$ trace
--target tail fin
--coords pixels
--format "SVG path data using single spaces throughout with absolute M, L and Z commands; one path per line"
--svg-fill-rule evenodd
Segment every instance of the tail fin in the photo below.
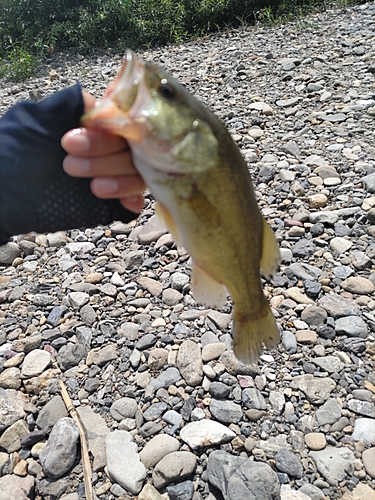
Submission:
M 270 349 L 276 346 L 279 340 L 279 333 L 277 325 L 268 303 L 265 303 L 263 308 L 256 314 L 244 314 L 240 312 L 235 308 L 233 314 L 233 323 L 232 332 L 234 343 L 234 352 L 239 361 L 248 364 L 255 363 L 258 359 L 262 351 L 262 342 Z

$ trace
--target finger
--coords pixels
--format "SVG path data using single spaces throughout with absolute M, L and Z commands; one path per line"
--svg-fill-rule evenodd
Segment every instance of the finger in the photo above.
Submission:
M 92 95 L 85 91 L 82 91 L 82 95 L 84 104 L 84 112 L 86 113 L 95 107 L 96 98 Z
M 116 198 L 120 199 L 141 195 L 145 188 L 144 180 L 138 175 L 127 175 L 129 176 L 105 177 L 96 177 L 91 182 L 91 190 L 97 197 L 105 199 Z
M 137 195 L 139 196 L 134 196 L 123 198 L 119 200 L 123 207 L 135 213 L 139 213 L 142 209 L 144 205 L 144 199 L 143 195 Z
M 126 141 L 119 136 L 93 130 L 82 128 L 84 127 L 71 130 L 62 137 L 61 142 L 62 147 L 70 154 L 78 156 L 89 157 L 102 156 L 129 149 Z
M 107 155 L 105 158 L 101 157 L 87 158 L 71 155 L 66 156 L 63 161 L 63 167 L 66 173 L 74 177 L 103 177 L 127 175 L 136 175 L 137 172 L 132 162 L 130 151 L 123 151 L 111 155 Z

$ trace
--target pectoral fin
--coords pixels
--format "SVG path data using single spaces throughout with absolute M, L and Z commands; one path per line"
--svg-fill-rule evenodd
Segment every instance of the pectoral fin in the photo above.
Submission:
M 217 307 L 219 308 L 224 306 L 226 302 L 226 292 L 222 284 L 215 280 L 193 261 L 192 278 L 192 287 L 193 295 L 196 301 L 204 305 L 211 307 Z
M 181 234 L 172 216 L 166 207 L 156 201 L 155 207 L 155 211 L 161 225 L 170 231 L 177 246 L 183 246 Z
M 260 261 L 260 266 L 263 274 L 266 278 L 270 278 L 278 269 L 280 260 L 279 247 L 273 232 L 267 223 L 263 218 L 263 232 L 262 251 L 262 255 Z

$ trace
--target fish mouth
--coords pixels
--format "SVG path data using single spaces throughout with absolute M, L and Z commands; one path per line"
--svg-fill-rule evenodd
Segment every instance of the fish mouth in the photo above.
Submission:
M 125 55 L 125 60 L 119 74 L 113 84 L 115 89 L 111 92 L 90 111 L 81 117 L 81 124 L 88 128 L 120 135 L 126 139 L 141 142 L 144 136 L 145 130 L 145 124 L 140 120 L 134 121 L 132 110 L 133 106 L 139 96 L 139 91 L 144 75 L 144 70 L 143 65 L 133 51 L 127 49 Z

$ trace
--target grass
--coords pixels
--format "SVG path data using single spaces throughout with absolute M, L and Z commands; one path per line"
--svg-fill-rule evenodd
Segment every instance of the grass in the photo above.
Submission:
M 83 53 L 119 44 L 123 46 L 131 46 L 135 49 L 168 44 L 176 44 L 193 37 L 198 37 L 214 31 L 257 22 L 272 24 L 289 20 L 313 11 L 325 10 L 328 0 L 274 0 L 272 4 L 269 0 L 0 0 L 0 77 L 15 81 L 21 81 L 33 75 L 39 61 L 55 51 L 73 47 Z M 347 0 L 339 0 L 347 5 Z M 356 4 L 362 0 L 354 0 Z

